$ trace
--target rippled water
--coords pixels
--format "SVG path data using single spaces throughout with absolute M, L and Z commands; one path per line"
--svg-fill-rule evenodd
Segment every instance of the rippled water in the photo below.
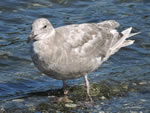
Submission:
M 49 89 L 56 89 L 62 87 L 62 82 L 48 77 L 39 73 L 39 72 L 34 66 L 31 60 L 30 55 L 29 46 L 26 42 L 28 36 L 31 30 L 31 24 L 35 19 L 40 17 L 44 17 L 48 18 L 55 27 L 71 24 L 81 23 L 88 22 L 97 22 L 110 19 L 113 19 L 117 21 L 121 24 L 120 29 L 121 30 L 131 26 L 133 27 L 133 32 L 142 32 L 138 35 L 131 38 L 135 40 L 135 42 L 133 45 L 122 49 L 101 66 L 96 72 L 92 73 L 89 77 L 91 82 L 96 83 L 103 81 L 107 81 L 110 85 L 117 84 L 125 83 L 128 87 L 132 86 L 135 92 L 127 91 L 127 96 L 114 97 L 110 100 L 105 100 L 103 105 L 101 100 L 97 100 L 94 107 L 89 109 L 83 110 L 76 109 L 75 112 L 92 112 L 105 111 L 114 112 L 129 111 L 127 112 L 137 111 L 150 112 L 150 1 L 148 0 L 7 0 L 3 1 L 0 1 L 0 106 L 2 109 L 11 107 L 8 103 L 12 102 L 11 100 L 15 98 L 22 97 L 30 93 L 38 91 L 46 91 Z M 67 83 L 71 85 L 80 84 L 84 84 L 82 79 L 77 80 L 71 80 Z

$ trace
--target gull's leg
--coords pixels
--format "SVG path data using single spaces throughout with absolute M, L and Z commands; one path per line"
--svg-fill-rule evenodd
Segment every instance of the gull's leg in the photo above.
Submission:
M 61 102 L 66 102 L 64 103 L 72 102 L 73 102 L 73 101 L 69 99 L 67 95 L 69 91 L 68 91 L 66 82 L 65 81 L 64 79 L 63 82 L 63 89 L 64 97 L 59 100 Z
M 64 95 L 66 96 L 68 94 L 67 85 L 64 79 L 63 81 L 63 87 Z
M 86 89 L 87 90 L 87 94 L 89 98 L 90 101 L 93 102 L 92 98 L 90 94 L 90 85 L 88 80 L 88 76 L 86 75 L 84 76 Z
M 66 84 L 65 80 L 61 80 L 63 81 L 63 89 L 66 89 Z

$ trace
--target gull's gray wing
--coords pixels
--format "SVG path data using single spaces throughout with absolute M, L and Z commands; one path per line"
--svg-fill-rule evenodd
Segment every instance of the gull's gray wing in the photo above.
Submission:
M 113 38 L 116 42 L 120 36 L 119 37 L 119 33 L 113 28 L 120 26 L 119 25 L 116 21 L 105 21 L 101 23 L 88 23 L 71 25 L 63 27 L 57 28 L 56 31 L 57 31 L 61 34 L 63 34 L 63 36 L 62 36 L 65 42 L 64 41 L 64 45 L 71 49 L 71 51 L 75 53 L 76 55 L 86 57 L 88 56 L 89 58 L 90 56 L 101 57 L 101 58 L 105 57 L 109 49 L 112 44 Z

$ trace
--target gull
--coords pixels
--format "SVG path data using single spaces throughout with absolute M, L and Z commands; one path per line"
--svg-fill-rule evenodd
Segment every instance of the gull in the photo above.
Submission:
M 134 40 L 127 40 L 128 38 L 137 34 L 139 33 L 131 33 L 132 27 L 128 28 L 122 32 L 118 32 L 116 28 L 117 28 L 121 25 L 120 24 L 114 20 L 107 20 L 102 22 L 96 23 L 90 23 L 76 24 L 68 25 L 56 28 L 54 28 L 48 19 L 44 18 L 38 18 L 33 22 L 32 26 L 32 30 L 29 36 L 28 41 L 32 45 L 31 48 L 31 55 L 33 62 L 38 69 L 43 73 L 55 79 L 62 80 L 63 82 L 63 86 L 65 89 L 66 85 L 65 81 L 71 79 L 79 78 L 84 76 L 86 89 L 88 97 L 92 102 L 92 98 L 90 94 L 90 85 L 88 79 L 88 75 L 98 68 L 105 61 L 122 47 L 128 46 L 134 43 Z

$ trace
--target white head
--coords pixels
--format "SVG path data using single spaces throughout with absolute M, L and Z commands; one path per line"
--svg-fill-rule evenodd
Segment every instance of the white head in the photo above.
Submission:
M 50 36 L 55 35 L 55 30 L 51 24 L 48 20 L 49 19 L 43 18 L 38 18 L 40 19 L 36 19 L 33 23 L 32 26 L 32 30 L 30 36 L 29 34 L 28 42 L 33 41 L 31 40 L 36 41 L 43 40 L 47 38 L 50 38 Z

